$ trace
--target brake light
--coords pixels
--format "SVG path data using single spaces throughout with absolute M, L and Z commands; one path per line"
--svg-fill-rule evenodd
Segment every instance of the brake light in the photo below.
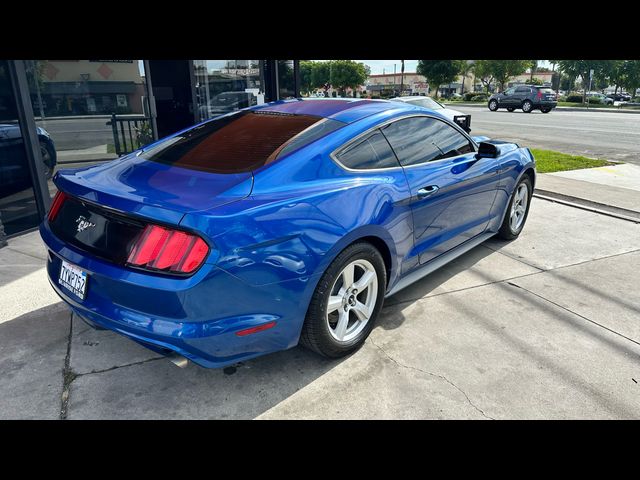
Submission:
M 55 219 L 62 205 L 68 196 L 62 191 L 57 191 L 56 195 L 55 195 L 50 208 L 48 215 L 48 221 L 51 222 Z
M 209 251 L 208 245 L 198 236 L 185 232 L 166 228 L 155 225 L 148 225 L 145 229 L 132 248 L 128 258 L 127 264 L 151 270 L 157 270 L 172 273 L 191 273 L 201 266 Z
M 542 91 L 538 90 L 537 94 L 537 98 L 540 99 L 541 99 L 543 95 Z

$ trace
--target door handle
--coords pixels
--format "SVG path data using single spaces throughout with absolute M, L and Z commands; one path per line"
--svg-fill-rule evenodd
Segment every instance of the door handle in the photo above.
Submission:
M 423 198 L 432 194 L 438 191 L 439 189 L 440 188 L 436 185 L 429 185 L 431 186 L 424 187 L 420 189 L 417 191 L 417 195 L 419 198 Z

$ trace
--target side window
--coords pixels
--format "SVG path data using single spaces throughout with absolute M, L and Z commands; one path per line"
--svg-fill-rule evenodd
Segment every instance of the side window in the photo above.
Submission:
M 515 88 L 511 88 L 507 89 L 504 93 L 506 95 L 513 95 L 515 91 Z
M 383 128 L 384 133 L 396 154 L 402 166 L 414 165 L 456 156 L 475 151 L 472 143 L 453 127 L 438 119 L 427 117 L 414 117 L 394 122 Z
M 519 87 L 516 89 L 516 93 L 521 94 L 527 94 L 531 93 L 531 89 L 528 87 Z
M 380 131 L 376 131 L 361 141 L 348 147 L 337 155 L 338 160 L 344 165 L 349 168 L 356 169 L 374 169 L 381 168 L 398 167 L 399 165 L 395 155 L 389 144 Z

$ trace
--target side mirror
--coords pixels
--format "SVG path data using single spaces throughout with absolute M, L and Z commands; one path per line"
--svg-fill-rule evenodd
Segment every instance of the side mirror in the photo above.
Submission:
M 479 145 L 478 153 L 476 154 L 476 158 L 497 158 L 499 155 L 499 151 L 497 146 L 493 144 L 489 143 L 481 142 Z

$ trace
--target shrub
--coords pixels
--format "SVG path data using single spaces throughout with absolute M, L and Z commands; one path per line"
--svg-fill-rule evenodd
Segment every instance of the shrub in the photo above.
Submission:
M 566 97 L 566 102 L 578 103 L 582 103 L 583 95 L 575 92 L 570 92 Z
M 464 95 L 464 100 L 467 101 L 471 101 L 473 97 L 480 96 L 484 95 L 485 97 L 487 94 L 483 92 L 466 92 Z
M 589 104 L 602 104 L 602 102 L 600 98 L 596 97 L 589 97 L 588 100 Z
M 488 98 L 489 97 L 485 94 L 480 94 L 478 95 L 472 96 L 470 100 L 473 101 L 486 101 Z

